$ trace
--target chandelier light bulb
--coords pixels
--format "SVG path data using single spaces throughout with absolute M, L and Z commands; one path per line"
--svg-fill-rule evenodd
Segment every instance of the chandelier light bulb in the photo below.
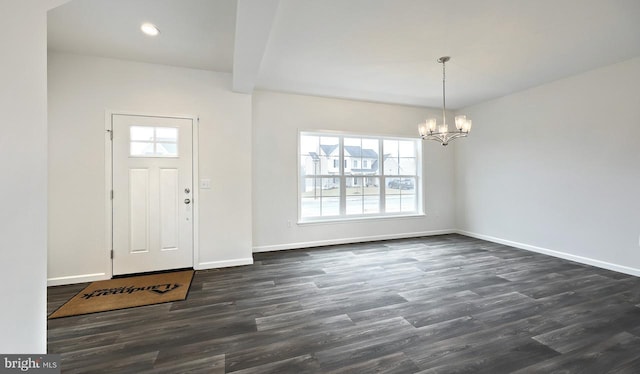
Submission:
M 432 118 L 432 119 L 427 120 L 427 127 L 429 131 L 430 132 L 434 132 L 436 129 L 437 124 L 435 119 Z
M 424 123 L 420 123 L 418 127 L 420 136 L 422 137 L 426 136 L 428 132 L 427 127 L 427 122 L 425 121 Z
M 464 115 L 457 115 L 459 116 L 455 116 L 455 121 L 456 129 L 460 131 L 461 130 L 464 128 L 466 121 L 466 116 Z

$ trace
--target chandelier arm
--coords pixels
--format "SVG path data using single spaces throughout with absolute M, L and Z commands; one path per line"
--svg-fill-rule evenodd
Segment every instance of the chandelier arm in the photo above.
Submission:
M 442 143 L 446 141 L 443 137 L 435 135 L 429 135 L 423 138 L 427 140 L 433 140 Z
M 461 137 L 465 137 L 469 134 L 466 132 L 446 132 L 444 133 L 437 133 L 429 134 L 423 137 L 423 139 L 433 140 L 443 142 L 447 142 L 454 139 Z
M 461 137 L 466 137 L 467 135 L 467 133 L 463 133 L 455 132 L 457 133 L 452 133 L 452 136 L 451 134 L 450 139 L 455 139 Z

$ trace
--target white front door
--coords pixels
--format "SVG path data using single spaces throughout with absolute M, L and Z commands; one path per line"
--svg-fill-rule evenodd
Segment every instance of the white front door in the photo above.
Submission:
M 189 267 L 193 267 L 193 230 L 192 133 L 192 119 L 125 115 L 112 115 L 113 150 L 113 216 L 113 275 L 136 273 Z

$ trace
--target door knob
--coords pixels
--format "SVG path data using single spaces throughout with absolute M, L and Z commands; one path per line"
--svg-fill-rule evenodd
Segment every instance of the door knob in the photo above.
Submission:
M 188 204 L 192 201 L 188 198 L 186 198 L 184 201 L 185 204 Z

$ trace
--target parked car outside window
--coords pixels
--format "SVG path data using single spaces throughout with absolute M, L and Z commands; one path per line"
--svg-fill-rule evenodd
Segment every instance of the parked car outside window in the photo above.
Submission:
M 387 184 L 389 188 L 395 189 L 408 190 L 414 189 L 414 184 L 413 180 L 409 179 L 403 179 L 395 178 L 390 180 Z

